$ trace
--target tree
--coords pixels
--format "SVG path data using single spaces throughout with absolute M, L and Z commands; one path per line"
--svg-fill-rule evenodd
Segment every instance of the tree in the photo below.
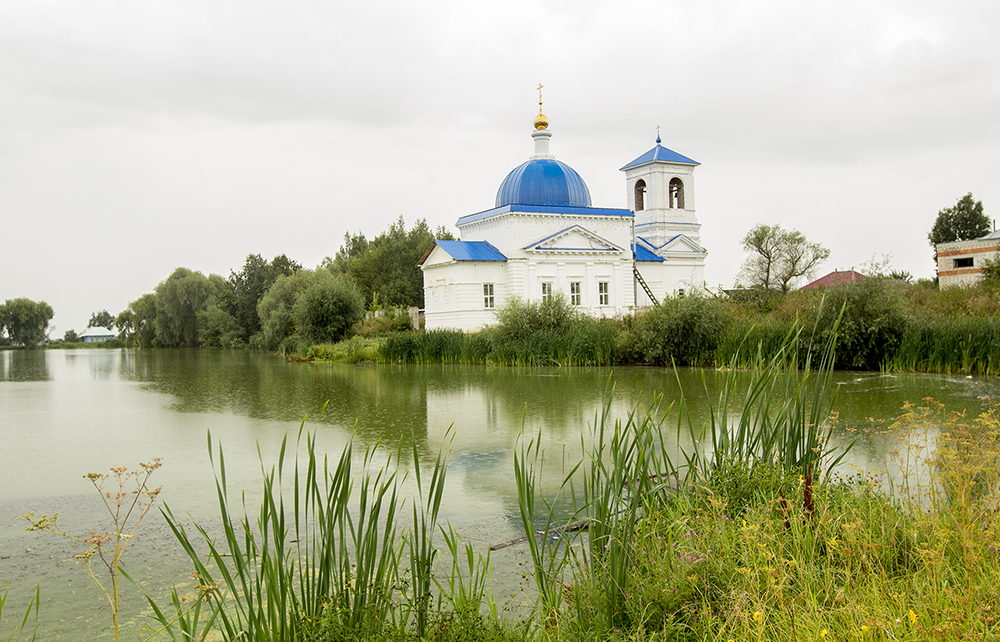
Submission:
M 1000 286 L 1000 259 L 995 258 L 993 259 L 987 259 L 982 263 L 981 272 L 983 279 L 983 283 L 991 287 Z
M 248 337 L 260 332 L 261 325 L 257 307 L 263 296 L 280 276 L 287 276 L 301 269 L 301 265 L 282 254 L 276 257 L 269 263 L 258 254 L 251 254 L 246 257 L 244 265 L 239 273 L 231 272 L 229 282 L 235 298 L 232 307 L 229 311 Z
M 362 318 L 365 308 L 363 299 L 357 287 L 344 277 L 334 275 L 325 270 L 317 270 L 313 279 L 298 295 L 293 306 L 293 312 L 298 334 L 314 343 L 338 341 L 343 338 L 352 325 Z
M 156 332 L 155 324 L 156 316 L 156 294 L 148 293 L 130 303 L 128 307 L 117 316 L 116 325 L 122 338 L 128 346 L 149 347 L 155 346 Z
M 453 235 L 441 226 L 433 234 L 425 220 L 418 220 L 410 230 L 406 230 L 404 219 L 401 215 L 388 229 L 370 242 L 361 234 L 345 234 L 344 243 L 333 259 L 327 258 L 322 266 L 333 273 L 349 276 L 359 288 L 367 306 L 412 306 L 423 307 L 423 275 L 417 263 L 435 240 L 454 240 Z
M 8 299 L 0 308 L 0 330 L 5 329 L 11 341 L 24 347 L 31 348 L 42 342 L 46 337 L 48 324 L 54 314 L 51 306 L 44 302 L 35 302 L 26 298 Z
M 108 310 L 102 310 L 99 312 L 93 313 L 87 327 L 92 328 L 102 327 L 110 331 L 115 326 L 115 318 L 106 311 Z
M 198 345 L 198 313 L 208 309 L 228 287 L 225 281 L 217 275 L 206 277 L 199 272 L 195 272 L 185 268 L 177 268 L 167 279 L 159 284 L 156 289 L 156 342 L 162 346 L 175 346 L 194 347 Z
M 211 306 L 204 310 L 197 313 L 199 343 L 203 346 L 210 347 L 227 348 L 240 347 L 244 345 L 245 331 L 237 322 L 235 318 L 220 305 L 216 304 Z
M 739 279 L 743 285 L 766 289 L 780 289 L 783 293 L 788 291 L 796 279 L 812 275 L 818 265 L 829 257 L 830 251 L 819 244 L 808 241 L 804 235 L 797 230 L 786 231 L 779 225 L 770 226 L 761 224 L 750 230 L 743 240 L 742 244 L 745 250 L 750 253 L 742 266 Z
M 943 243 L 980 238 L 990 232 L 991 224 L 990 219 L 985 215 L 982 201 L 976 201 L 970 192 L 957 201 L 955 206 L 940 210 L 933 226 L 928 235 L 929 242 L 933 246 Z M 935 248 L 934 259 L 937 263 L 937 252 Z
M 283 341 L 296 333 L 297 326 L 293 311 L 299 293 L 312 282 L 315 273 L 310 270 L 300 270 L 290 275 L 279 277 L 261 299 L 258 308 L 262 334 L 259 340 L 259 346 L 267 350 L 277 350 Z
M 74 343 L 79 342 L 80 339 L 78 334 L 74 330 L 70 329 L 64 333 L 63 341 L 69 343 Z

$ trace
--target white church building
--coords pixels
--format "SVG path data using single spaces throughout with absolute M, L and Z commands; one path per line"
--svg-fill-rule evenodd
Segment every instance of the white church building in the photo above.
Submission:
M 550 150 L 551 132 L 540 105 L 539 114 L 534 121 L 534 154 L 508 174 L 498 189 L 494 208 L 462 217 L 456 222 L 461 241 L 437 240 L 420 261 L 424 282 L 426 329 L 449 328 L 473 332 L 496 322 L 496 310 L 513 297 L 534 302 L 563 292 L 568 302 L 591 315 L 610 317 L 653 304 L 666 297 L 704 289 L 705 250 L 700 243 L 700 228 L 695 211 L 693 171 L 700 163 L 662 146 L 658 135 L 654 147 L 620 169 L 625 173 L 626 208 L 593 208 L 588 187 L 576 171 L 554 157 Z

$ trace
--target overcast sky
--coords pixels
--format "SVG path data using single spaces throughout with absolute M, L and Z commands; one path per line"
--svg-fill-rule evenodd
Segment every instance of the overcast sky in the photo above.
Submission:
M 703 164 L 695 172 L 695 191 L 710 284 L 732 285 L 742 260 L 741 238 L 758 222 L 796 228 L 833 251 L 822 271 L 855 267 L 890 254 L 893 266 L 929 278 L 934 268 L 926 238 L 937 212 L 971 191 L 994 219 L 1000 210 L 1000 3 L 994 1 L 756 0 L 482 2 L 441 0 L 378 2 L 126 1 L 0 2 L 0 301 L 21 296 L 46 301 L 55 309 L 53 337 L 85 328 L 91 312 L 106 309 L 115 315 L 181 266 L 226 277 L 252 252 L 268 258 L 283 252 L 310 268 L 337 251 L 347 230 L 374 237 L 399 217 L 452 227 L 458 217 L 490 208 L 503 177 L 532 153 L 530 133 L 541 82 L 555 156 L 575 168 L 589 185 L 595 207 L 625 207 L 623 166 L 652 147 L 660 125 L 664 145 Z

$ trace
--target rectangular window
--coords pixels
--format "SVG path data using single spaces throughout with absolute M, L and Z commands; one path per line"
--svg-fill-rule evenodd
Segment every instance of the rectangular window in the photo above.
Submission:
M 541 282 L 541 294 L 543 302 L 544 301 L 552 298 L 552 282 Z
M 960 258 L 954 259 L 954 268 L 970 267 L 974 265 L 972 256 L 967 258 Z
M 570 282 L 570 301 L 572 305 L 581 305 L 582 300 L 581 289 L 581 282 Z
M 599 282 L 599 305 L 603 306 L 607 306 L 610 304 L 609 287 L 609 282 Z
M 494 287 L 494 283 L 483 283 L 484 307 L 490 309 L 495 307 Z

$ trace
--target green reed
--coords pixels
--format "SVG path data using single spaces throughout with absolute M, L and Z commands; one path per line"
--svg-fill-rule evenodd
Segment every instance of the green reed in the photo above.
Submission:
M 648 407 L 635 407 L 624 420 L 610 418 L 611 387 L 590 432 L 590 444 L 584 444 L 585 457 L 561 481 L 559 492 L 576 498 L 575 485 L 580 484 L 583 496 L 568 516 L 560 515 L 556 503 L 544 501 L 543 537 L 536 537 L 539 484 L 534 472 L 539 454 L 538 440 L 530 440 L 513 459 L 520 507 L 539 594 L 539 607 L 551 626 L 568 627 L 573 636 L 602 638 L 637 624 L 629 603 L 634 574 L 641 556 L 635 541 L 645 520 L 699 487 L 712 483 L 716 471 L 726 471 L 733 461 L 755 462 L 804 476 L 803 506 L 812 513 L 815 488 L 843 458 L 850 446 L 838 450 L 830 445 L 834 391 L 831 381 L 834 347 L 832 339 L 823 347 L 818 367 L 814 367 L 809 350 L 800 347 L 802 331 L 797 329 L 777 355 L 766 355 L 758 344 L 749 388 L 739 381 L 733 367 L 717 404 L 705 426 L 695 426 L 685 411 L 683 396 L 665 409 L 658 398 Z M 576 519 L 587 520 L 587 537 L 580 547 L 574 535 L 553 533 Z M 685 432 L 694 446 L 671 455 L 672 444 L 679 444 Z M 573 587 L 571 609 L 564 609 L 567 581 Z M 669 428 L 668 420 L 676 409 L 676 429 Z M 729 416 L 735 406 L 738 416 Z
M 945 316 L 926 316 L 912 319 L 903 335 L 900 347 L 889 361 L 888 367 L 893 370 L 971 374 L 993 376 L 1000 374 L 1000 319 L 993 317 Z
M 226 639 L 281 640 L 363 640 L 425 635 L 444 622 L 478 626 L 481 608 L 486 607 L 493 618 L 487 627 L 498 640 L 506 634 L 499 620 L 488 582 L 491 575 L 489 556 L 476 555 L 451 527 L 438 523 L 448 469 L 442 452 L 429 470 L 422 466 L 414 439 L 410 469 L 400 466 L 400 451 L 390 452 L 382 462 L 378 444 L 372 444 L 358 458 L 351 440 L 334 462 L 319 453 L 315 436 L 305 430 L 304 420 L 295 439 L 293 464 L 286 467 L 287 436 L 282 440 L 276 466 L 267 467 L 258 447 L 263 491 L 257 514 L 249 512 L 244 495 L 235 501 L 229 494 L 224 450 L 208 436 L 208 452 L 215 473 L 222 535 L 196 523 L 190 533 L 168 506 L 163 509 L 168 524 L 193 564 L 198 584 L 194 601 L 173 591 L 168 606 L 149 601 L 163 632 L 174 640 L 200 639 L 216 630 Z M 440 531 L 452 560 L 451 570 L 442 583 L 434 573 L 439 550 L 434 540 Z M 416 490 L 412 500 L 403 493 L 403 483 L 412 472 Z M 412 501 L 412 519 L 408 528 L 403 526 L 405 502 Z
M 40 603 L 40 587 L 36 585 L 36 589 L 34 594 L 30 600 L 23 616 L 19 621 L 15 622 L 14 626 L 9 634 L 6 638 L 0 638 L 5 642 L 12 642 L 19 639 L 22 634 L 33 612 L 34 612 L 34 621 L 37 622 L 38 616 L 38 610 Z M 5 590 L 0 591 L 0 624 L 3 623 L 4 608 L 8 598 L 8 590 L 3 585 L 0 588 Z M 31 638 L 32 641 L 36 639 L 36 635 L 33 630 Z
M 206 627 L 219 629 L 227 639 L 284 640 L 304 639 L 310 624 L 322 615 L 360 636 L 373 635 L 386 626 L 392 626 L 398 614 L 392 591 L 401 584 L 398 574 L 402 544 L 395 521 L 402 502 L 391 455 L 385 464 L 375 468 L 376 447 L 368 447 L 359 461 L 362 473 L 356 476 L 354 445 L 348 442 L 335 466 L 319 458 L 314 436 L 304 431 L 304 421 L 297 438 L 294 465 L 290 471 L 285 468 L 286 437 L 282 442 L 276 467 L 266 468 L 261 457 L 263 495 L 257 517 L 252 518 L 244 501 L 233 504 L 227 484 L 225 458 L 222 446 L 214 447 L 209 433 L 208 450 L 215 474 L 223 530 L 221 538 L 196 523 L 197 536 L 190 534 L 168 507 L 163 510 L 169 525 L 194 566 L 205 602 L 209 604 L 212 614 Z M 184 624 L 171 625 L 169 612 L 154 606 L 155 615 L 177 640 L 198 634 L 196 618 L 182 618 Z

